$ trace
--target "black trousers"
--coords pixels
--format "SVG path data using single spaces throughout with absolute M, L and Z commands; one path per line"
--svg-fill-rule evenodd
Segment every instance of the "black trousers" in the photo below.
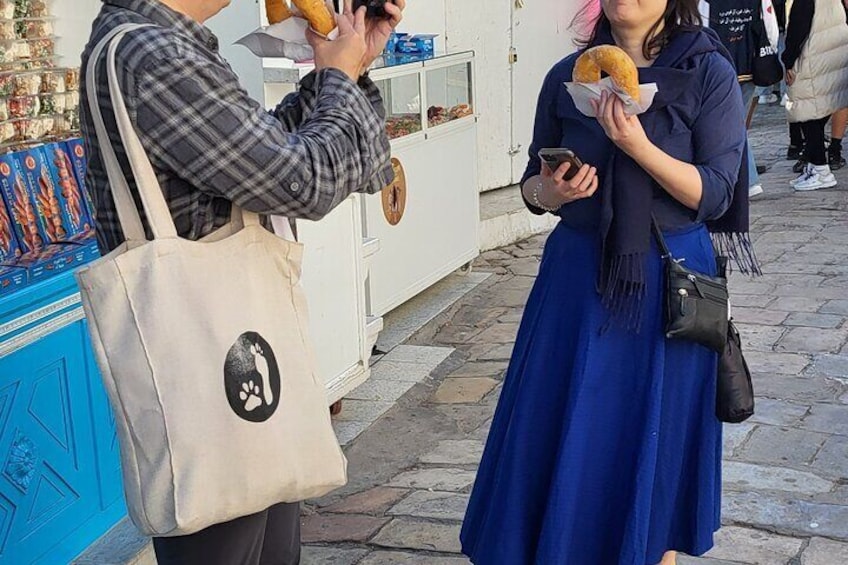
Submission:
M 801 122 L 800 126 L 803 133 L 805 144 L 806 159 L 814 165 L 819 166 L 827 164 L 827 158 L 825 144 L 825 127 L 829 119 L 829 116 L 821 119 Z
M 158 565 L 298 565 L 300 561 L 300 504 L 280 504 L 256 514 L 213 526 L 192 535 L 168 538 L 154 538 L 153 543 Z
M 802 147 L 804 144 L 804 138 L 801 126 L 801 124 L 797 122 L 789 123 L 790 137 L 790 145 L 797 147 Z

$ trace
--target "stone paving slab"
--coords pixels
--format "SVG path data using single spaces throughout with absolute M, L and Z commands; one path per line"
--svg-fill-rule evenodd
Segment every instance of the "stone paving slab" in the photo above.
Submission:
M 755 565 L 764 565 L 785 564 L 799 554 L 804 544 L 802 539 L 783 536 L 748 528 L 732 527 L 725 527 L 716 534 L 715 541 L 715 548 L 707 554 L 710 558 L 728 561 L 735 561 Z
M 801 558 L 801 565 L 829 565 L 844 564 L 848 563 L 848 544 L 822 538 L 813 538 L 804 552 Z
M 460 524 L 446 524 L 411 518 L 396 518 L 386 525 L 372 541 L 374 545 L 391 548 L 407 549 L 448 553 L 460 553 L 459 533 L 460 529 Z
M 390 509 L 387 514 L 394 516 L 407 516 L 440 520 L 450 520 L 459 522 L 463 519 L 469 497 L 463 494 L 426 491 L 417 491 Z

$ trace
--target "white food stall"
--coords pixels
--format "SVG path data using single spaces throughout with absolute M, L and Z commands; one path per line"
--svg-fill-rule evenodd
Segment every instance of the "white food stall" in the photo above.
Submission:
M 309 300 L 313 336 L 331 404 L 367 379 L 372 349 L 382 325 L 382 316 L 470 261 L 478 255 L 479 207 L 476 171 L 476 117 L 473 110 L 473 53 L 444 56 L 386 58 L 370 73 L 385 97 L 393 154 L 400 180 L 379 195 L 353 195 L 321 222 L 298 221 L 299 237 L 306 247 L 303 283 Z M 225 15 L 209 22 L 209 27 L 220 37 L 222 54 L 228 59 L 248 91 L 264 100 L 269 109 L 277 104 L 311 68 L 282 59 L 260 59 L 235 42 L 265 22 L 263 3 L 242 2 L 232 4 Z

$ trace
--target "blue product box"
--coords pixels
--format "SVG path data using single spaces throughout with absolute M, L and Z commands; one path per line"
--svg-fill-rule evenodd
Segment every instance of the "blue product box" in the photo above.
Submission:
M 0 266 L 0 296 L 10 294 L 23 288 L 28 284 L 28 278 L 26 268 L 16 265 L 10 266 Z
M 66 153 L 70 160 L 77 183 L 84 196 L 84 201 L 88 209 L 88 215 L 93 221 L 94 217 L 94 206 L 86 183 L 87 162 L 86 153 L 83 140 L 79 138 L 73 138 L 64 142 L 64 146 Z
M 38 254 L 26 258 L 24 263 L 27 268 L 29 282 L 33 283 L 42 281 L 62 272 L 77 268 L 90 261 L 85 246 L 77 244 L 54 244 L 46 247 Z
M 397 52 L 407 54 L 433 54 L 435 50 L 435 38 L 439 36 L 436 34 L 420 34 L 404 37 L 399 39 L 396 48 Z
M 0 194 L 0 265 L 7 265 L 15 262 L 23 255 L 13 223 L 12 217 L 1 193 Z
M 80 243 L 85 253 L 86 262 L 94 261 L 102 257 L 96 238 L 92 232 L 91 236 L 81 241 Z
M 405 33 L 399 32 L 392 32 L 389 37 L 386 46 L 384 53 L 389 55 L 393 54 L 397 51 L 397 47 L 399 42 L 402 38 L 407 38 L 411 36 Z
M 44 243 L 39 226 L 38 213 L 34 202 L 26 186 L 25 178 L 16 154 L 8 154 L 0 155 L 0 193 L 5 201 L 12 225 L 22 256 L 37 252 L 43 247 Z
M 92 226 L 87 207 L 83 201 L 83 196 L 75 177 L 72 165 L 63 145 L 54 143 L 18 153 L 18 157 L 27 187 L 38 211 L 39 226 L 43 240 L 49 244 L 72 241 L 85 237 L 90 233 Z

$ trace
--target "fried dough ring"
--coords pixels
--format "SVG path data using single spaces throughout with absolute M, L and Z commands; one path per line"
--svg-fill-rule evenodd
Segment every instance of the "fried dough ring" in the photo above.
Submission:
M 611 78 L 616 87 L 627 93 L 635 102 L 639 102 L 640 98 L 638 70 L 633 60 L 620 48 L 612 45 L 601 45 L 587 50 L 578 57 L 573 72 L 573 81 L 580 83 L 595 83 L 601 81 L 601 71 L 606 72 Z
M 292 13 L 289 8 L 285 0 L 265 0 L 266 11 L 269 23 L 272 25 L 280 23 L 292 17 Z
M 302 14 L 309 22 L 313 30 L 327 37 L 336 27 L 336 22 L 335 18 L 323 0 L 293 0 L 294 5 L 299 9 Z

